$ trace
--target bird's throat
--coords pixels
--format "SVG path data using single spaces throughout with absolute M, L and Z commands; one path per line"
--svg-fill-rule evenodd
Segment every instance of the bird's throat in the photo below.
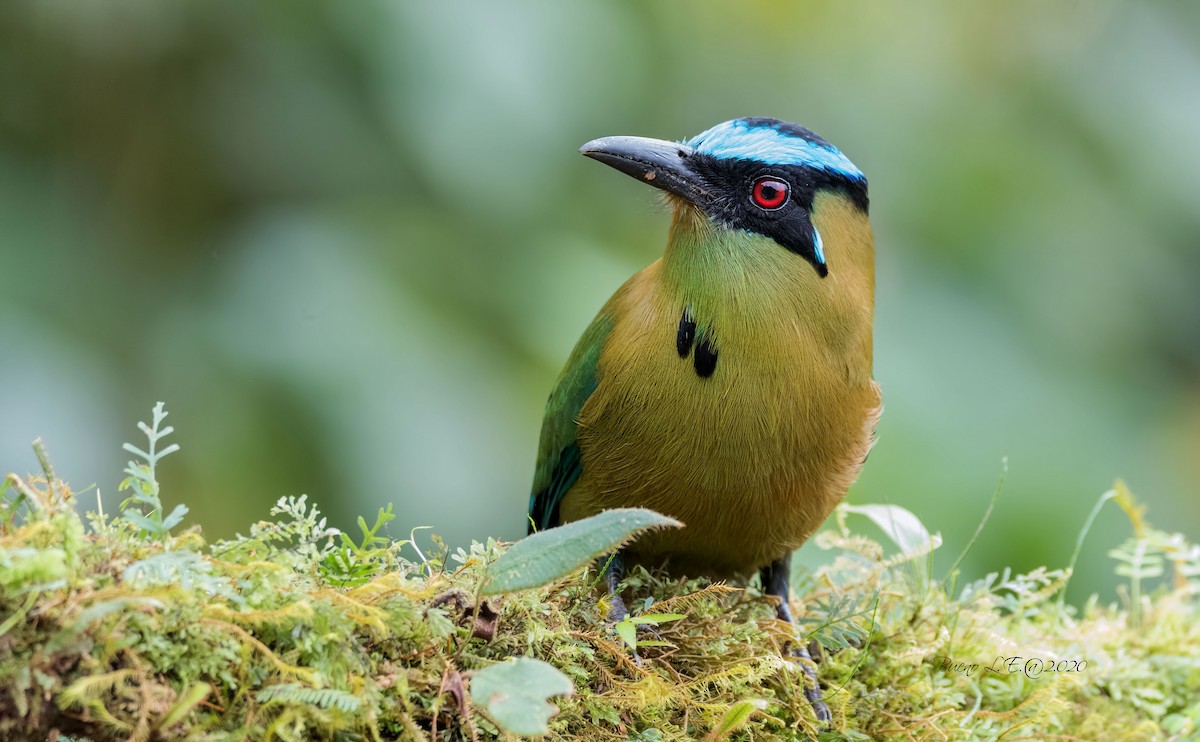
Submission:
M 696 335 L 707 334 L 711 342 L 719 346 L 722 336 L 732 332 L 745 332 L 784 313 L 794 313 L 816 298 L 813 293 L 825 293 L 820 279 L 805 260 L 783 248 L 768 237 L 715 223 L 699 209 L 685 202 L 677 202 L 662 263 L 663 285 L 680 314 L 688 312 L 695 324 Z

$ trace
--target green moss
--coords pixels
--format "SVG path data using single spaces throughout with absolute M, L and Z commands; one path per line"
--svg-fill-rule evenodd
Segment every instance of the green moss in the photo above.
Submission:
M 579 572 L 536 589 L 484 600 L 476 598 L 489 566 L 506 547 L 493 541 L 430 558 L 376 535 L 388 512 L 356 541 L 332 530 L 304 498 L 280 500 L 267 520 L 235 539 L 207 545 L 197 530 L 173 534 L 150 512 L 133 519 L 91 515 L 88 535 L 67 485 L 51 478 L 9 478 L 0 526 L 0 738 L 46 738 L 53 730 L 87 740 L 177 738 L 204 740 L 323 739 L 497 739 L 505 736 L 467 694 L 472 673 L 513 655 L 539 658 L 559 668 L 576 686 L 550 721 L 551 739 L 692 740 L 720 731 L 730 739 L 803 739 L 821 733 L 803 696 L 803 675 L 784 650 L 792 635 L 757 591 L 634 569 L 626 581 L 626 595 L 641 612 L 686 615 L 657 627 L 668 646 L 641 646 L 637 659 L 600 618 L 607 613 L 595 571 Z M 1026 575 L 999 574 L 950 590 L 928 573 L 926 548 L 886 557 L 884 546 L 848 529 L 844 513 L 811 545 L 829 552 L 828 566 L 796 578 L 805 587 L 793 606 L 808 630 L 828 648 L 818 669 L 835 722 L 824 738 L 994 739 L 999 738 L 1169 739 L 1195 737 L 1200 724 L 1200 548 L 1134 520 L 1135 535 L 1114 551 L 1114 567 L 1130 579 L 1137 610 L 1092 600 L 1081 611 L 1057 602 L 1069 572 L 1041 569 Z M 158 493 L 151 476 L 144 491 Z

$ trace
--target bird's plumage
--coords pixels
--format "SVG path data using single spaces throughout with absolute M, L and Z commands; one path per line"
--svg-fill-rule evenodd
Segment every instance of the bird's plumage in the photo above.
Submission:
M 807 129 L 771 119 L 737 119 L 678 144 L 625 138 L 591 142 L 583 151 L 668 192 L 673 214 L 665 256 L 628 280 L 603 307 L 574 350 L 548 403 L 530 506 L 531 523 L 540 529 L 616 507 L 645 506 L 681 519 L 686 528 L 644 536 L 626 550 L 631 559 L 668 563 L 678 571 L 724 576 L 750 573 L 790 553 L 820 525 L 853 482 L 871 445 L 880 406 L 879 388 L 871 378 L 874 258 L 863 174 L 840 151 Z M 768 182 L 769 209 L 762 209 L 749 195 L 759 182 Z M 780 180 L 787 192 L 782 207 L 778 203 Z
M 598 360 L 613 324 L 612 318 L 602 311 L 593 321 L 578 342 L 561 374 L 548 401 L 541 436 L 538 459 L 529 507 L 530 531 L 549 528 L 560 523 L 559 509 L 562 499 L 578 479 L 582 468 L 581 454 L 577 441 L 579 415 L 585 403 L 596 389 Z

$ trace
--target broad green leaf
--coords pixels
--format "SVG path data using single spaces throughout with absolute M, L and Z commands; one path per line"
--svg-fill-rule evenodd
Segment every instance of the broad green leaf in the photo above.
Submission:
M 645 614 L 637 616 L 628 616 L 617 623 L 613 627 L 618 635 L 631 649 L 635 650 L 641 646 L 672 646 L 668 642 L 656 640 L 637 640 L 637 627 L 641 625 L 656 625 L 685 618 L 685 614 L 665 613 L 659 614 Z
M 609 510 L 592 517 L 536 533 L 515 543 L 492 564 L 481 591 L 484 596 L 536 588 L 570 574 L 600 556 L 618 549 L 639 533 L 649 529 L 665 527 L 683 527 L 681 522 L 647 509 L 631 508 Z
M 614 629 L 618 636 L 632 649 L 636 650 L 638 644 L 636 636 L 637 630 L 637 626 L 627 618 L 618 622 L 614 625 Z
M 644 614 L 637 616 L 632 616 L 627 619 L 636 624 L 647 624 L 656 625 L 663 623 L 679 620 L 685 618 L 685 614 L 669 613 L 661 613 L 659 614 Z
M 910 511 L 900 506 L 871 504 L 859 506 L 844 504 L 840 506 L 845 512 L 860 514 L 869 518 L 907 555 L 926 552 L 942 544 L 940 534 L 931 535 L 918 518 Z
M 760 699 L 748 699 L 736 702 L 726 713 L 720 722 L 710 733 L 706 739 L 711 740 L 721 740 L 744 725 L 754 712 L 765 710 L 768 705 L 767 701 Z
M 566 675 L 548 663 L 530 658 L 520 658 L 500 663 L 474 673 L 470 681 L 470 693 L 474 703 L 483 708 L 492 719 L 507 732 L 520 735 L 539 735 L 548 733 L 548 721 L 558 710 L 548 699 L 554 696 L 567 696 L 573 693 L 573 685 Z

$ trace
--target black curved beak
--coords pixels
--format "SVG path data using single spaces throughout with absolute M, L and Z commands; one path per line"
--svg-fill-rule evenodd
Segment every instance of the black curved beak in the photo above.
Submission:
M 593 140 L 583 145 L 579 151 L 584 155 L 604 163 L 628 175 L 648 184 L 679 196 L 699 206 L 710 202 L 711 197 L 703 182 L 687 165 L 694 153 L 691 147 L 683 144 L 649 138 L 626 136 L 611 136 Z

